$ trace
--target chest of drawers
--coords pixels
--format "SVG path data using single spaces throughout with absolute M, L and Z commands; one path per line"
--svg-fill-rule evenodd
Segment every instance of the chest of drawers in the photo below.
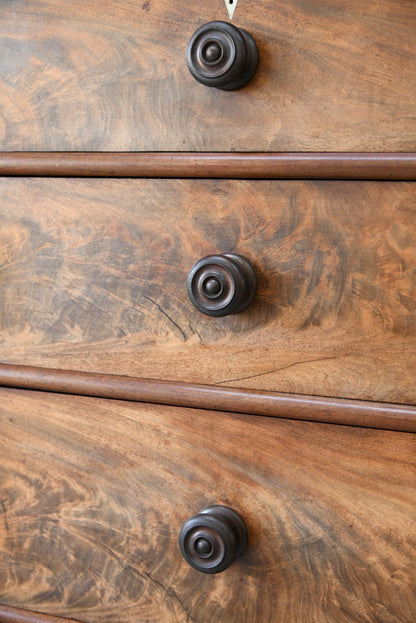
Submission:
M 142 2 L 103 0 L 98 8 L 94 0 L 76 0 L 66 8 L 57 0 L 45 0 L 35 6 L 27 0 L 2 3 L 0 18 L 2 26 L 2 148 L 13 151 L 194 152 L 413 152 L 415 143 L 414 103 L 416 96 L 414 73 L 414 35 L 416 23 L 413 0 L 369 0 L 364 8 L 360 0 L 308 0 L 293 2 L 262 0 L 256 4 L 239 0 L 232 23 L 253 35 L 259 49 L 260 62 L 254 78 L 243 90 L 230 92 L 201 86 L 188 72 L 185 50 L 192 35 L 202 24 L 216 20 L 229 20 L 223 1 L 186 3 L 176 0 Z
M 0 383 L 0 622 L 56 622 L 59 617 L 88 623 L 177 622 L 317 623 L 332 622 L 413 623 L 416 617 L 415 582 L 416 282 L 416 72 L 414 68 L 416 9 L 411 1 L 300 0 L 296 2 L 238 1 L 232 23 L 250 33 L 259 47 L 259 67 L 247 86 L 233 92 L 202 86 L 186 67 L 186 47 L 195 29 L 212 20 L 229 21 L 224 2 L 187 4 L 182 2 L 76 1 L 66 8 L 59 0 L 15 0 L 0 6 L 2 77 L 0 92 Z M 249 539 L 244 553 L 225 571 L 212 575 L 196 571 L 182 558 L 177 539 L 185 520 L 212 504 L 231 507 L 244 519 Z M 201 257 L 237 253 L 252 265 L 258 282 L 254 301 L 242 312 L 214 318 L 195 309 L 187 293 L 188 272 Z
M 2 602 L 87 621 L 277 621 L 360 621 L 410 621 L 415 608 L 414 575 L 414 449 L 413 434 L 206 411 L 18 390 L 2 390 L 2 484 L 8 530 L 2 543 Z M 247 549 L 235 563 L 218 575 L 207 575 L 194 570 L 181 558 L 177 538 L 183 521 L 212 502 L 228 505 L 244 516 L 249 536 Z

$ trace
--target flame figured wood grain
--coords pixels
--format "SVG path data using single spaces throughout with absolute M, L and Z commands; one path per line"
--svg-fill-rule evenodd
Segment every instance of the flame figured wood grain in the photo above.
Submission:
M 263 0 L 240 2 L 232 21 L 252 34 L 259 48 L 260 62 L 255 77 L 246 88 L 236 92 L 224 92 L 202 86 L 193 79 L 186 65 L 186 48 L 192 33 L 206 21 L 229 18 L 222 0 L 211 2 L 188 2 L 176 0 L 99 0 L 72 0 L 71 4 L 56 0 L 0 2 L 0 146 L 9 151 L 414 151 L 416 143 L 416 75 L 415 56 L 416 6 L 414 0 L 300 0 L 294 3 L 283 0 Z
M 72 619 L 57 617 L 23 609 L 10 607 L 0 604 L 0 623 L 80 623 Z
M 414 623 L 416 611 L 416 512 L 415 437 L 411 434 L 184 409 L 5 389 L 0 391 L 0 502 L 0 603 L 94 623 L 166 622 L 284 623 L 355 623 L 362 619 L 374 623 Z M 211 503 L 230 505 L 245 519 L 249 535 L 247 551 L 224 574 L 207 577 L 190 568 L 180 555 L 177 536 L 184 520 Z
M 8 363 L 263 390 L 415 404 L 416 398 L 414 376 L 416 365 L 416 184 L 401 182 L 346 182 L 175 180 L 92 180 L 3 178 L 0 183 L 0 361 Z M 200 256 L 226 252 L 240 253 L 254 265 L 259 281 L 257 298 L 246 312 L 218 319 L 206 317 L 194 308 L 187 297 L 186 281 L 189 270 Z

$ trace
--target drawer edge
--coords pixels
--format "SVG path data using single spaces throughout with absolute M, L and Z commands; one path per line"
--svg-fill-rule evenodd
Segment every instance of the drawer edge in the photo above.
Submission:
M 7 364 L 0 364 L 0 386 L 94 397 L 186 407 L 307 421 L 407 432 L 416 432 L 416 406 L 401 404 L 288 393 L 261 391 L 187 383 L 83 372 Z
M 219 152 L 205 153 L 183 152 L 0 152 L 0 176 L 84 177 L 175 178 L 266 179 L 332 179 L 416 181 L 416 152 L 400 153 L 319 152 L 229 153 Z

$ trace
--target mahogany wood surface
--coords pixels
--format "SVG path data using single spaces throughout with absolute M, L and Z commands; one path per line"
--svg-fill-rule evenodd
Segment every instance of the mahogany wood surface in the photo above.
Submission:
M 416 180 L 416 153 L 219 153 L 159 152 L 147 153 L 39 152 L 0 152 L 0 175 L 9 176 L 119 177 L 198 178 L 277 179 L 313 179 Z
M 414 623 L 416 612 L 416 501 L 415 436 L 411 434 L 283 420 L 44 393 L 0 389 L 0 462 L 1 466 L 0 565 L 0 603 L 94 623 L 168 622 L 303 623 L 356 622 Z M 213 502 L 231 506 L 245 519 L 250 540 L 245 554 L 221 575 L 209 576 L 196 572 L 180 556 L 177 537 L 183 521 Z
M 133 378 L 122 376 L 97 374 L 82 372 L 0 364 L 0 386 L 133 401 L 188 407 L 275 417 L 349 425 L 407 432 L 416 432 L 416 410 L 415 406 L 291 394 L 276 393 L 158 380 Z
M 44 614 L 19 608 L 14 608 L 0 604 L 0 623 L 80 623 L 73 619 L 63 618 Z
M 292 3 L 285 0 L 239 0 L 232 22 L 251 33 L 259 46 L 260 62 L 256 77 L 241 91 L 227 92 L 202 86 L 193 79 L 186 65 L 186 48 L 191 35 L 202 24 L 216 19 L 229 21 L 223 0 L 188 2 L 176 0 L 72 0 L 70 4 L 57 0 L 16 0 L 0 3 L 0 146 L 7 151 L 405 151 L 416 150 L 416 70 L 415 57 L 416 5 L 414 0 L 301 0 Z
M 416 336 L 416 185 L 404 182 L 139 180 L 2 178 L 0 185 L 0 362 L 262 390 L 415 404 Z M 238 252 L 254 265 L 259 281 L 258 295 L 248 311 L 223 318 L 206 317 L 192 306 L 186 293 L 186 278 L 194 262 L 206 254 Z

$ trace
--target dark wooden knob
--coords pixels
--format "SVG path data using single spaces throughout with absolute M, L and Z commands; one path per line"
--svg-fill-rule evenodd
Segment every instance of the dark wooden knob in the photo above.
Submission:
M 187 62 L 192 75 L 201 83 L 207 86 L 214 87 L 225 90 L 235 90 L 243 87 L 251 80 L 257 68 L 258 62 L 258 50 L 256 44 L 250 34 L 243 29 L 239 29 L 229 23 L 220 21 L 214 21 L 201 26 L 191 37 L 187 50 Z
M 219 573 L 224 570 L 243 553 L 247 543 L 247 532 L 244 522 L 236 512 L 225 506 L 214 505 L 209 507 L 187 520 L 182 527 L 179 537 L 179 543 L 182 554 L 189 564 L 200 572 L 211 574 Z
M 253 268 L 245 258 L 236 254 L 221 254 L 207 256 L 199 260 L 192 268 L 188 276 L 187 287 L 189 296 L 193 304 L 203 313 L 212 316 L 222 316 L 243 311 L 251 302 L 254 298 L 257 286 L 257 280 Z

